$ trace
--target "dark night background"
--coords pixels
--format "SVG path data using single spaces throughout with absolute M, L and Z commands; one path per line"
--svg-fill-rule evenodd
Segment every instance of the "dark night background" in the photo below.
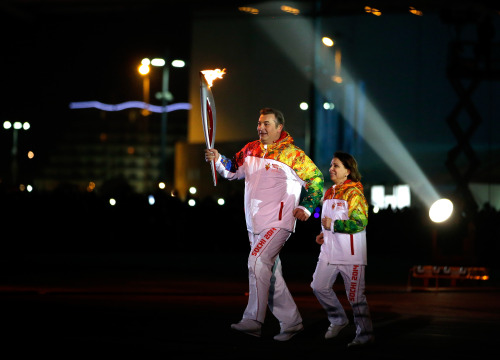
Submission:
M 109 358 L 298 359 L 337 357 L 353 359 L 465 359 L 499 355 L 496 336 L 499 317 L 499 152 L 500 10 L 499 1 L 387 0 L 294 1 L 285 4 L 305 8 L 301 19 L 319 21 L 343 43 L 343 65 L 365 81 L 368 96 L 431 182 L 457 202 L 453 217 L 440 225 L 429 222 L 428 209 L 413 195 L 410 208 L 369 211 L 368 240 L 367 294 L 377 339 L 375 346 L 353 352 L 346 347 L 356 332 L 352 323 L 335 340 L 324 341 L 328 320 L 309 286 L 320 249 L 314 240 L 321 223 L 317 217 L 300 223 L 280 254 L 285 278 L 303 316 L 305 331 L 284 344 L 272 340 L 280 326 L 270 313 L 261 340 L 234 332 L 229 325 L 239 320 L 248 298 L 248 241 L 243 212 L 243 182 L 211 184 L 209 171 L 202 159 L 199 127 L 198 72 L 203 67 L 228 66 L 228 76 L 214 88 L 220 125 L 217 145 L 226 154 L 253 138 L 258 106 L 267 101 L 285 109 L 287 124 L 299 145 L 305 144 L 304 115 L 295 104 L 305 99 L 313 103 L 320 97 L 308 76 L 312 73 L 309 52 L 315 42 L 306 37 L 303 45 L 281 27 L 292 23 L 291 33 L 300 31 L 290 14 L 284 15 L 275 1 L 195 0 L 1 0 L 0 5 L 0 121 L 31 122 L 30 131 L 19 131 L 19 155 L 33 149 L 35 159 L 19 159 L 19 182 L 57 185 L 28 191 L 12 180 L 13 131 L 0 128 L 0 314 L 3 323 L 1 358 Z M 170 86 L 177 102 L 193 102 L 193 112 L 180 111 L 169 114 L 168 179 L 173 180 L 173 161 L 182 143 L 187 150 L 181 168 L 200 177 L 200 195 L 171 197 L 171 188 L 153 191 L 155 205 L 148 204 L 148 193 L 135 191 L 131 184 L 106 172 L 95 190 L 90 192 L 61 177 L 67 167 L 77 173 L 84 168 L 70 151 L 75 134 L 97 128 L 89 137 L 97 149 L 106 148 L 99 140 L 109 124 L 127 123 L 135 112 L 107 113 L 93 109 L 70 111 L 70 102 L 95 100 L 111 105 L 142 98 L 143 83 L 136 70 L 141 58 L 160 56 L 186 59 L 187 67 L 170 72 Z M 495 72 L 480 76 L 479 90 L 470 98 L 455 93 L 448 72 L 458 60 L 459 76 L 477 65 L 474 59 L 449 56 L 455 40 L 476 41 L 477 14 L 489 13 L 494 23 Z M 382 155 L 363 142 L 364 152 L 357 154 L 365 187 L 384 182 L 386 189 L 403 182 L 391 167 L 400 154 L 381 145 Z M 455 285 L 448 278 L 437 281 L 410 276 L 417 265 L 430 265 L 442 272 L 446 267 L 487 269 L 489 281 L 459 278 Z M 325 130 L 331 122 L 318 107 L 311 107 L 310 121 L 317 126 L 317 144 L 333 147 L 350 143 L 351 137 Z M 469 142 L 456 139 L 447 121 L 452 109 L 461 104 L 459 123 L 466 130 L 476 108 L 482 120 Z M 462 176 L 452 175 L 444 161 L 457 144 L 463 146 L 455 168 Z M 469 191 L 469 183 L 484 185 L 489 192 L 476 204 Z M 352 313 L 338 278 L 334 287 L 350 318 Z M 263 16 L 254 18 L 237 10 L 239 6 L 259 7 Z M 329 163 L 330 151 L 319 150 L 313 160 Z M 424 17 L 409 17 L 408 5 L 424 11 Z M 383 10 L 380 18 L 364 12 L 366 5 Z M 161 87 L 159 73 L 151 77 L 151 90 Z M 464 81 L 469 84 L 478 78 L 473 70 Z M 54 160 L 65 157 L 71 162 L 56 166 Z M 223 207 L 215 202 L 222 193 L 227 201 Z M 186 203 L 190 196 L 198 201 L 195 207 Z M 339 114 L 339 126 L 350 130 Z M 109 197 L 117 198 L 116 207 L 109 204 Z M 320 137 L 337 141 L 321 143 Z
M 141 99 L 142 85 L 135 68 L 142 58 L 163 53 L 168 46 L 171 56 L 190 60 L 193 22 L 203 20 L 215 21 L 239 15 L 232 1 L 203 2 L 199 1 L 4 1 L 0 7 L 2 89 L 0 114 L 2 121 L 30 121 L 31 130 L 21 134 L 20 148 L 30 146 L 37 156 L 29 164 L 30 176 L 35 177 L 44 167 L 72 119 L 68 104 L 75 101 L 97 100 L 110 104 Z M 115 208 L 110 207 L 105 196 L 76 191 L 70 186 L 62 186 L 51 192 L 20 193 L 9 185 L 11 132 L 0 131 L 1 208 L 4 227 L 3 245 L 6 250 L 33 252 L 191 252 L 193 238 L 198 252 L 218 251 L 223 248 L 246 253 L 246 241 L 236 241 L 245 236 L 240 192 L 229 198 L 224 208 L 218 207 L 211 198 L 201 199 L 199 207 L 192 208 L 179 199 L 158 191 L 156 206 L 148 206 L 142 194 L 135 194 L 126 187 L 108 190 L 123 195 L 126 200 Z M 495 222 L 499 215 L 495 209 L 485 209 L 464 219 L 459 214 L 449 224 L 435 228 L 427 221 L 427 210 L 417 206 L 399 211 L 389 210 L 370 214 L 369 238 L 371 254 L 375 257 L 397 257 L 405 266 L 436 261 L 460 265 L 477 264 L 494 267 L 499 235 Z M 207 213 L 216 215 L 218 219 L 224 219 L 226 229 L 235 235 L 230 238 L 218 238 L 218 247 L 204 240 L 212 220 L 205 218 Z M 187 69 L 171 73 L 171 85 L 176 88 L 176 102 L 189 102 L 189 73 Z M 325 2 L 325 14 L 340 16 L 360 11 L 363 3 L 355 1 L 343 6 L 338 2 Z M 319 227 L 319 221 L 313 218 L 306 223 L 298 223 L 296 238 L 311 238 Z M 290 241 L 286 251 L 317 251 L 313 241 Z M 440 235 L 442 258 L 433 258 L 431 239 L 436 232 Z M 387 6 L 393 14 L 404 11 L 398 1 L 379 1 L 380 7 Z M 439 13 L 439 6 L 449 2 L 438 2 L 432 5 L 420 3 L 431 7 L 431 12 Z M 471 235 L 475 240 L 475 250 L 468 253 L 467 242 Z M 468 6 L 470 2 L 456 2 L 458 7 Z
M 189 49 L 191 9 L 188 3 L 153 1 L 47 1 L 14 1 L 3 3 L 1 8 L 2 68 L 2 120 L 29 121 L 32 125 L 32 130 L 22 135 L 24 143 L 31 142 L 37 154 L 36 166 L 42 166 L 51 149 L 65 131 L 71 118 L 69 103 L 79 101 L 97 100 L 104 103 L 113 104 L 131 100 L 142 100 L 142 81 L 137 74 L 137 67 L 142 58 L 165 53 L 165 43 L 169 44 L 173 57 L 189 58 Z M 2 168 L 4 173 L 9 160 L 10 134 L 2 133 Z M 172 82 L 185 84 L 186 74 L 172 73 Z M 187 89 L 178 92 L 179 101 L 187 101 Z

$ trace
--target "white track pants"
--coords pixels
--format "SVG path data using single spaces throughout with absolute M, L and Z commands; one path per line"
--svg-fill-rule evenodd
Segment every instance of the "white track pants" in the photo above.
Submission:
M 327 314 L 330 323 L 336 325 L 344 324 L 349 321 L 344 309 L 333 290 L 333 285 L 339 273 L 340 273 L 343 279 L 348 300 L 353 310 L 354 323 L 356 327 L 356 338 L 362 342 L 370 340 L 373 336 L 373 327 L 369 310 L 365 294 L 365 265 L 347 265 L 329 264 L 325 261 L 319 260 L 313 276 L 311 287 L 315 295 Z
M 248 304 L 244 312 L 243 318 L 256 320 L 264 324 L 267 306 L 280 323 L 281 330 L 285 330 L 302 322 L 301 316 L 283 277 L 281 263 L 279 257 L 279 253 L 287 240 L 290 237 L 291 233 L 285 230 L 277 228 L 273 228 L 262 231 L 262 233 L 257 235 L 249 233 L 251 249 L 248 259 L 249 283 L 249 295 Z

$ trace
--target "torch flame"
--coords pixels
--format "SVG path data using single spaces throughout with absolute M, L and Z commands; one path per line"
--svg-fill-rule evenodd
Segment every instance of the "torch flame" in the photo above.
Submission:
M 218 78 L 221 79 L 226 72 L 226 71 L 225 67 L 223 70 L 218 69 L 212 70 L 204 70 L 200 72 L 203 73 L 205 78 L 206 79 L 209 86 L 210 87 L 212 87 L 213 83 L 214 80 Z

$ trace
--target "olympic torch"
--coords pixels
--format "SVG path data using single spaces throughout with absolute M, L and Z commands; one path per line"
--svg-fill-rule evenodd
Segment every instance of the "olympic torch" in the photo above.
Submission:
M 200 72 L 200 89 L 201 111 L 201 115 L 204 133 L 207 149 L 214 148 L 216 129 L 216 111 L 215 104 L 212 92 L 210 88 L 213 84 L 213 81 L 218 78 L 221 79 L 224 74 L 226 69 L 221 70 L 216 68 L 215 70 L 204 70 Z M 215 187 L 217 184 L 217 174 L 215 164 L 215 160 L 211 160 L 211 169 L 214 185 Z

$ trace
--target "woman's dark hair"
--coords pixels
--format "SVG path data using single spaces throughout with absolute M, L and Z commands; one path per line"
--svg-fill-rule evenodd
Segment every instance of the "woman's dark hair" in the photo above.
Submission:
M 260 115 L 263 115 L 274 114 L 276 119 L 276 127 L 280 125 L 283 125 L 283 128 L 284 130 L 285 122 L 284 116 L 282 112 L 276 109 L 268 107 L 264 108 L 263 107 L 260 111 Z
M 334 154 L 334 158 L 338 158 L 342 163 L 346 169 L 350 170 L 350 172 L 348 176 L 348 179 L 352 180 L 357 182 L 361 180 L 361 175 L 358 169 L 358 165 L 357 162 L 353 156 L 348 153 L 340 151 L 336 151 Z

